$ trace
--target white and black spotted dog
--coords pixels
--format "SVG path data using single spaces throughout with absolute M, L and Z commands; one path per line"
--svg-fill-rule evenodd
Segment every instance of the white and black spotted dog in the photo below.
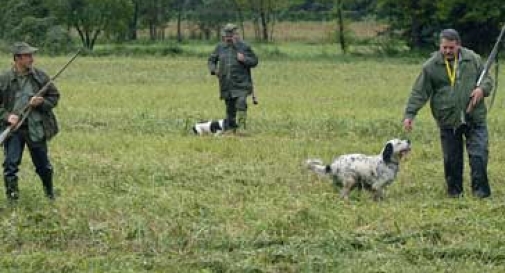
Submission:
M 342 184 L 341 197 L 347 200 L 350 192 L 356 186 L 373 191 L 374 200 L 380 200 L 383 196 L 383 189 L 394 181 L 399 170 L 399 164 L 401 159 L 411 151 L 411 142 L 408 140 L 392 139 L 387 142 L 379 155 L 369 156 L 362 154 L 348 154 L 337 157 L 330 165 L 324 165 L 322 161 L 318 159 L 309 159 L 305 162 L 307 167 L 318 174 L 323 175 L 329 175 L 333 178 L 334 184 Z
M 193 132 L 198 135 L 202 135 L 209 134 L 216 135 L 216 136 L 220 134 L 224 131 L 225 121 L 224 119 L 220 119 L 218 120 L 214 120 L 198 122 L 192 127 Z

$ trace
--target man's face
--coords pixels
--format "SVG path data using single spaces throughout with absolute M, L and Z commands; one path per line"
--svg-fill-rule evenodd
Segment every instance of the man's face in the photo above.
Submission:
M 19 54 L 16 60 L 16 65 L 17 63 L 18 67 L 25 69 L 29 69 L 32 67 L 34 59 L 32 54 Z
M 460 46 L 459 42 L 455 40 L 449 40 L 442 38 L 441 40 L 440 47 L 440 51 L 444 56 L 446 58 L 450 60 L 454 59 L 456 55 L 457 54 L 458 54 Z
M 225 43 L 233 43 L 233 36 L 231 35 L 225 35 L 223 38 Z

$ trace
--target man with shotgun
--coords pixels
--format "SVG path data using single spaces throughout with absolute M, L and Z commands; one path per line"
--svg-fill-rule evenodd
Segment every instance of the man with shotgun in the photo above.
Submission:
M 464 143 L 470 160 L 471 192 L 476 198 L 485 198 L 491 195 L 487 172 L 488 153 L 487 109 L 483 98 L 490 96 L 493 88 L 493 82 L 488 73 L 490 61 L 483 63 L 480 56 L 471 50 L 462 46 L 460 37 L 457 31 L 453 29 L 446 29 L 440 32 L 440 47 L 438 52 L 434 52 L 429 60 L 424 63 L 422 70 L 414 84 L 405 111 L 403 124 L 406 131 L 411 131 L 413 127 L 413 119 L 421 108 L 429 101 L 432 114 L 439 128 L 443 154 L 445 179 L 447 186 L 447 196 L 454 198 L 462 196 L 463 189 Z M 490 56 L 491 61 L 495 58 L 503 33 L 503 29 Z
M 18 42 L 13 45 L 12 50 L 14 65 L 6 72 L 0 75 L 0 117 L 2 121 L 0 125 L 2 132 L 9 131 L 3 140 L 4 154 L 3 173 L 7 199 L 12 202 L 19 198 L 18 179 L 18 172 L 25 146 L 28 147 L 35 170 L 42 182 L 45 195 L 52 201 L 55 197 L 53 187 L 53 169 L 48 156 L 48 147 L 47 142 L 58 133 L 58 128 L 56 118 L 52 110 L 57 105 L 60 95 L 58 91 L 47 74 L 33 66 L 34 59 L 33 55 L 38 49 L 23 42 Z M 37 92 L 45 86 L 46 90 L 43 94 Z

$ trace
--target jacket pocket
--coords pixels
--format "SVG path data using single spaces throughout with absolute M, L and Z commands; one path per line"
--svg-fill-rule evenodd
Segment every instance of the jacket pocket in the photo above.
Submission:
M 452 105 L 440 105 L 433 108 L 432 109 L 432 113 L 435 119 L 440 126 L 453 126 L 456 120 L 455 117 L 456 113 L 456 107 Z
M 59 128 L 55 114 L 52 111 L 48 111 L 46 116 L 45 114 L 42 119 L 42 125 L 44 132 L 45 138 L 46 140 L 50 140 L 52 138 L 59 132 Z

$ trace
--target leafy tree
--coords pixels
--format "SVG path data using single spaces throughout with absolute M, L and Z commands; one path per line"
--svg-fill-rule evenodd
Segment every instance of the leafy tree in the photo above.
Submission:
M 133 6 L 131 1 L 127 0 L 47 0 L 57 16 L 59 20 L 63 22 L 69 27 L 75 28 L 81 40 L 83 46 L 88 49 L 92 50 L 100 34 L 104 33 L 116 33 L 125 32 L 128 27 L 129 20 L 133 11 Z
M 230 7 L 230 2 L 226 0 L 202 0 L 198 2 L 200 2 L 193 11 L 193 16 L 194 21 L 198 26 L 205 39 L 211 39 L 211 33 L 215 32 L 216 38 L 220 38 L 220 31 L 222 26 L 226 23 L 232 21 L 236 18 L 235 10 Z
M 165 29 L 170 18 L 170 5 L 172 4 L 172 0 L 143 0 L 139 6 L 140 12 L 140 18 L 144 25 L 148 27 L 149 31 L 149 36 L 151 40 L 165 39 L 164 35 Z
M 345 55 L 348 50 L 348 44 L 346 34 L 347 30 L 347 26 L 344 17 L 345 10 L 347 6 L 351 3 L 355 3 L 348 0 L 315 0 L 313 4 L 318 4 L 326 6 L 328 5 L 332 5 L 336 15 L 337 23 L 337 29 L 336 33 L 341 50 Z
M 438 27 L 438 22 L 436 18 L 436 13 L 437 9 L 436 5 L 436 1 L 430 0 L 378 0 L 378 6 L 379 14 L 387 18 L 390 24 L 389 29 L 389 33 L 399 33 L 399 38 L 405 40 L 410 48 L 422 48 L 433 45 L 433 33 Z
M 301 1 L 275 0 L 241 0 L 239 4 L 245 8 L 243 9 L 250 12 L 252 16 L 253 21 L 255 28 L 255 32 L 256 38 L 266 42 L 273 40 L 274 26 L 277 21 L 277 17 L 279 13 L 283 10 L 285 10 L 292 5 L 299 4 Z
M 72 47 L 72 42 L 67 31 L 56 24 L 57 20 L 51 13 L 44 0 L 0 0 L 0 4 L 2 7 L 2 17 L 0 17 L 0 38 L 8 42 L 20 41 L 24 41 L 36 46 L 44 48 L 46 52 L 55 53 L 68 50 Z
M 438 11 L 437 13 L 440 24 L 443 28 L 456 28 L 460 33 L 463 44 L 481 53 L 488 53 L 491 49 L 500 31 L 501 24 L 505 24 L 505 6 L 502 0 L 473 1 L 465 0 L 444 0 L 446 1 L 437 0 L 437 7 Z
M 189 0 L 173 0 L 172 5 L 172 9 L 174 10 L 177 24 L 177 40 L 178 42 L 182 42 L 182 20 Z
M 136 40 L 138 36 L 137 33 L 139 25 L 140 10 L 140 6 L 143 1 L 141 0 L 131 0 L 132 8 L 132 12 L 130 20 L 128 24 L 128 30 L 127 39 L 130 40 Z
M 16 25 L 11 27 L 9 32 L 5 33 L 5 39 L 9 41 L 24 41 L 33 44 L 41 45 L 44 43 L 45 37 L 49 29 L 54 23 L 54 18 L 49 17 L 39 18 L 32 16 L 24 16 Z
M 0 0 L 0 5 L 2 8 L 2 15 L 0 18 L 0 37 L 4 38 L 15 36 L 14 29 L 18 27 L 22 22 L 24 17 L 41 18 L 39 19 L 50 17 L 49 11 L 42 1 L 38 0 Z
M 431 48 L 438 41 L 437 34 L 442 28 L 453 28 L 461 32 L 463 43 L 481 53 L 486 53 L 493 45 L 502 23 L 505 17 L 505 7 L 502 0 L 489 0 L 485 1 L 465 0 L 377 0 L 379 15 L 388 19 L 391 33 L 400 33 L 400 38 L 405 40 L 412 49 Z

